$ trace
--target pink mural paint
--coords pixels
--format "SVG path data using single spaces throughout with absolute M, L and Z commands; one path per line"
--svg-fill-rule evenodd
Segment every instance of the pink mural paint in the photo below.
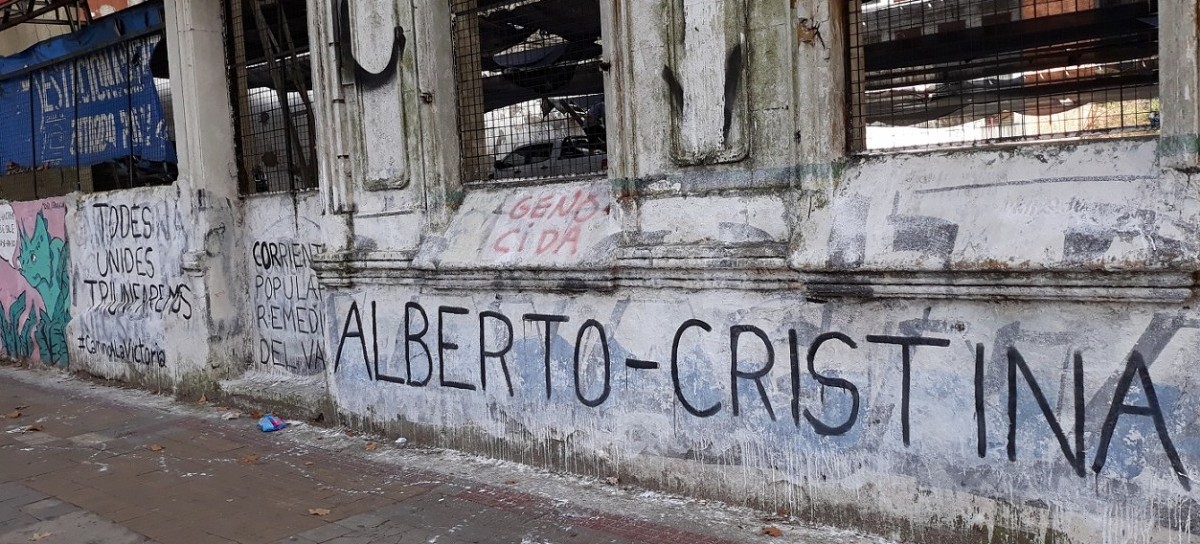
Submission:
M 65 365 L 67 361 L 67 343 L 65 333 L 70 307 L 69 256 L 66 240 L 66 207 L 62 199 L 47 199 L 33 202 L 0 202 L 0 354 L 13 359 Z
M 496 254 L 505 255 L 513 253 L 539 255 L 575 255 L 578 251 L 583 227 L 604 211 L 600 197 L 596 192 L 583 189 L 565 191 L 553 190 L 533 191 L 519 195 L 510 203 L 505 205 L 505 212 L 496 223 L 487 247 Z

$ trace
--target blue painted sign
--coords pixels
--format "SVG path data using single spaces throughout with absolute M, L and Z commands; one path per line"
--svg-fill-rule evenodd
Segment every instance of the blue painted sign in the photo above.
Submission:
M 0 161 L 9 172 L 34 168 L 88 166 L 132 156 L 147 161 L 176 162 L 175 154 L 150 66 L 151 53 L 163 38 L 160 34 L 149 34 L 100 49 L 88 54 L 38 69 L 30 73 L 0 82 L 0 118 L 4 119 L 3 137 L 0 141 Z

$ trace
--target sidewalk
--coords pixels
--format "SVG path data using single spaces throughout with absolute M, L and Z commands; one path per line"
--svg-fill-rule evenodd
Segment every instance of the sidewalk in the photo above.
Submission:
M 751 542 L 825 544 L 884 543 L 882 539 L 800 526 L 783 518 L 715 503 L 680 498 L 448 451 L 396 446 L 392 443 L 301 423 L 275 433 L 260 433 L 250 415 L 223 421 L 223 411 L 210 404 L 183 404 L 150 393 L 100 386 L 51 371 L 0 367 L 0 448 L 0 543 L 303 543 L 638 543 L 714 544 Z M 766 527 L 778 528 L 781 537 L 762 534 Z

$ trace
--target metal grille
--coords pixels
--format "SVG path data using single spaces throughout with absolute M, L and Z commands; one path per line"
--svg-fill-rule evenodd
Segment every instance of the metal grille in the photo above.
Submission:
M 59 196 L 75 190 L 100 191 L 171 183 L 178 176 L 169 110 L 169 80 L 153 77 L 156 71 L 166 72 L 165 40 L 160 31 L 138 36 L 132 35 L 120 43 L 55 60 L 0 77 L 0 120 L 0 200 L 24 200 Z
M 224 0 L 227 64 L 233 110 L 240 190 L 243 194 L 317 189 L 317 176 L 311 78 L 307 32 L 306 7 L 304 0 Z
M 849 16 L 850 123 L 848 135 L 852 151 L 906 148 L 1154 131 L 1159 125 L 1157 41 L 1158 37 L 1157 0 L 853 0 Z
M 599 0 L 452 0 L 453 24 L 464 179 L 469 182 L 493 179 L 536 178 L 568 178 L 593 175 L 607 170 L 607 134 L 601 63 L 601 30 Z

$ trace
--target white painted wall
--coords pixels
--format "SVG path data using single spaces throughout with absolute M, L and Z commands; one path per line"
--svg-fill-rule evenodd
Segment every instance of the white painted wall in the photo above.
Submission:
M 325 370 L 323 294 L 311 266 L 312 258 L 324 252 L 319 229 L 319 199 L 315 192 L 307 192 L 293 195 L 279 194 L 248 197 L 244 202 L 245 222 L 243 255 L 234 259 L 244 260 L 247 269 L 247 321 L 251 323 L 250 346 L 251 359 L 245 362 L 245 368 L 284 375 L 311 375 L 321 373 Z
M 68 331 L 72 368 L 113 379 L 159 385 L 172 385 L 207 365 L 201 352 L 193 346 L 208 343 L 203 289 L 183 272 L 182 265 L 188 242 L 187 219 L 177 200 L 178 194 L 175 187 L 159 187 L 80 196 L 69 204 L 68 223 L 71 256 L 72 318 Z
M 1178 172 L 1181 140 L 1121 139 L 859 157 L 845 155 L 843 5 L 815 0 L 765 2 L 604 2 L 611 178 L 584 183 L 463 188 L 459 182 L 448 11 L 443 4 L 398 7 L 397 18 L 414 26 L 392 98 L 400 98 L 405 132 L 380 133 L 356 118 L 370 106 L 353 82 L 330 77 L 316 103 L 347 92 L 349 116 L 318 118 L 319 127 L 348 123 L 349 143 L 318 134 L 326 165 L 351 163 L 327 174 L 323 225 L 328 257 L 315 263 L 323 295 L 328 384 L 341 415 L 357 425 L 383 425 L 421 440 L 572 470 L 791 511 L 801 517 L 863 528 L 922 542 L 1195 542 L 1190 484 L 1200 456 L 1189 434 L 1200 414 L 1191 367 L 1200 347 L 1192 295 L 1200 211 L 1187 174 Z M 350 149 L 409 150 L 406 182 L 380 184 Z M 744 43 L 744 89 L 727 98 L 724 55 Z M 878 337 L 935 337 L 942 345 L 912 348 L 908 394 L 904 394 L 903 349 Z M 1079 352 L 1082 456 L 1075 466 L 1075 352 Z M 1068 445 L 1066 456 L 1019 364 L 1019 356 Z M 859 410 L 846 429 L 821 435 L 813 421 L 834 426 L 850 418 L 853 385 Z M 681 41 L 672 17 L 712 30 Z M 570 211 L 576 195 L 592 199 L 603 213 Z M 319 73 L 340 73 L 332 55 L 314 58 Z M 845 333 L 823 344 L 807 358 L 819 334 Z M 730 106 L 730 136 L 716 134 Z M 682 105 L 665 76 L 670 71 L 681 87 Z M 260 208 L 265 223 L 289 217 Z M 1165 83 L 1163 89 L 1196 88 L 1190 81 Z M 709 417 L 694 414 L 719 402 L 721 408 Z M 371 102 L 389 94 L 372 86 Z M 903 435 L 906 398 L 910 436 Z
M 799 517 L 823 519 L 920 540 L 934 540 L 936 528 L 1026 535 L 1039 542 L 1065 534 L 1074 542 L 1188 542 L 1191 491 L 1180 478 L 1194 478 L 1200 458 L 1188 431 L 1200 414 L 1189 394 L 1198 386 L 1192 367 L 1199 339 L 1197 313 L 1166 305 L 927 301 L 814 303 L 799 293 L 712 289 L 693 291 L 650 289 L 639 284 L 613 293 L 560 294 L 479 288 L 464 294 L 451 283 L 342 289 L 333 296 L 328 340 L 336 348 L 328 379 L 340 409 L 441 444 L 469 444 L 494 454 L 590 474 L 611 475 L 693 494 L 722 496 L 789 506 Z M 1018 368 L 1015 421 L 1010 419 L 1008 369 L 1011 348 L 1017 350 L 1073 449 L 1075 402 L 1083 405 L 1083 475 L 1075 473 Z M 1139 376 L 1127 367 L 1134 352 L 1146 360 L 1165 426 L 1160 434 L 1151 416 L 1121 413 L 1110 434 L 1104 426 L 1114 405 L 1151 406 Z M 912 347 L 907 396 L 901 346 L 881 343 L 873 335 L 936 338 L 947 345 Z M 737 363 L 731 358 L 732 329 L 756 326 L 768 343 L 750 329 L 739 335 Z M 819 333 L 846 334 L 818 346 L 811 371 L 807 357 Z M 1079 399 L 1074 398 L 1073 353 L 1082 357 Z M 1178 451 L 1184 476 L 1177 476 L 1162 436 Z M 849 422 L 847 430 L 823 437 L 811 420 L 833 427 Z M 730 378 L 733 367 L 748 376 L 769 367 L 759 381 Z M 546 329 L 546 318 L 529 314 L 560 315 L 570 320 Z M 630 359 L 655 361 L 655 370 L 631 369 Z M 1123 376 L 1134 380 L 1127 397 L 1115 393 Z M 909 437 L 903 435 L 907 397 Z M 859 404 L 853 413 L 852 386 Z
M 237 198 L 227 105 L 197 99 L 229 96 L 216 70 L 220 41 L 211 4 L 168 1 L 172 44 L 183 178 L 173 187 L 80 196 L 69 203 L 73 299 L 70 337 L 153 345 L 165 355 L 162 367 L 73 346 L 71 367 L 139 383 L 185 385 L 196 375 L 224 376 L 262 368 L 284 381 L 322 375 L 346 422 L 389 426 L 418 440 L 789 511 L 804 518 L 855 526 L 917 541 L 1195 542 L 1190 481 L 1200 469 L 1200 447 L 1192 437 L 1200 412 L 1192 362 L 1200 355 L 1200 317 L 1191 307 L 1199 207 L 1188 176 L 1161 161 L 1179 140 L 1122 140 L 849 158 L 842 153 L 840 31 L 829 21 L 839 8 L 810 0 L 697 4 L 708 27 L 724 29 L 723 44 L 748 43 L 741 140 L 685 135 L 687 161 L 678 155 L 676 127 L 711 127 L 718 102 L 693 103 L 684 120 L 674 119 L 662 73 L 717 54 L 701 39 L 673 57 L 664 2 L 605 3 L 612 179 L 549 185 L 466 187 L 459 182 L 447 3 L 371 3 L 368 7 L 405 28 L 409 48 L 385 83 L 362 89 L 329 48 L 314 53 L 316 121 L 322 177 L 321 193 Z M 92 290 L 100 281 L 196 297 L 151 304 L 111 304 Z M 875 336 L 936 338 L 941 345 L 912 348 L 906 395 L 903 349 Z M 314 43 L 331 44 L 327 1 L 312 1 Z M 1035 381 L 1071 452 L 1065 455 L 1029 383 Z M 799 18 L 821 26 L 824 42 L 804 43 L 796 33 Z M 96 264 L 128 250 L 135 264 L 113 271 Z M 688 89 L 690 101 L 716 101 L 713 87 Z M 1072 463 L 1076 436 L 1082 440 L 1082 478 Z M 730 28 L 724 16 L 745 12 L 745 29 Z M 129 210 L 127 222 L 107 220 L 108 210 Z M 815 348 L 820 334 L 845 334 Z

